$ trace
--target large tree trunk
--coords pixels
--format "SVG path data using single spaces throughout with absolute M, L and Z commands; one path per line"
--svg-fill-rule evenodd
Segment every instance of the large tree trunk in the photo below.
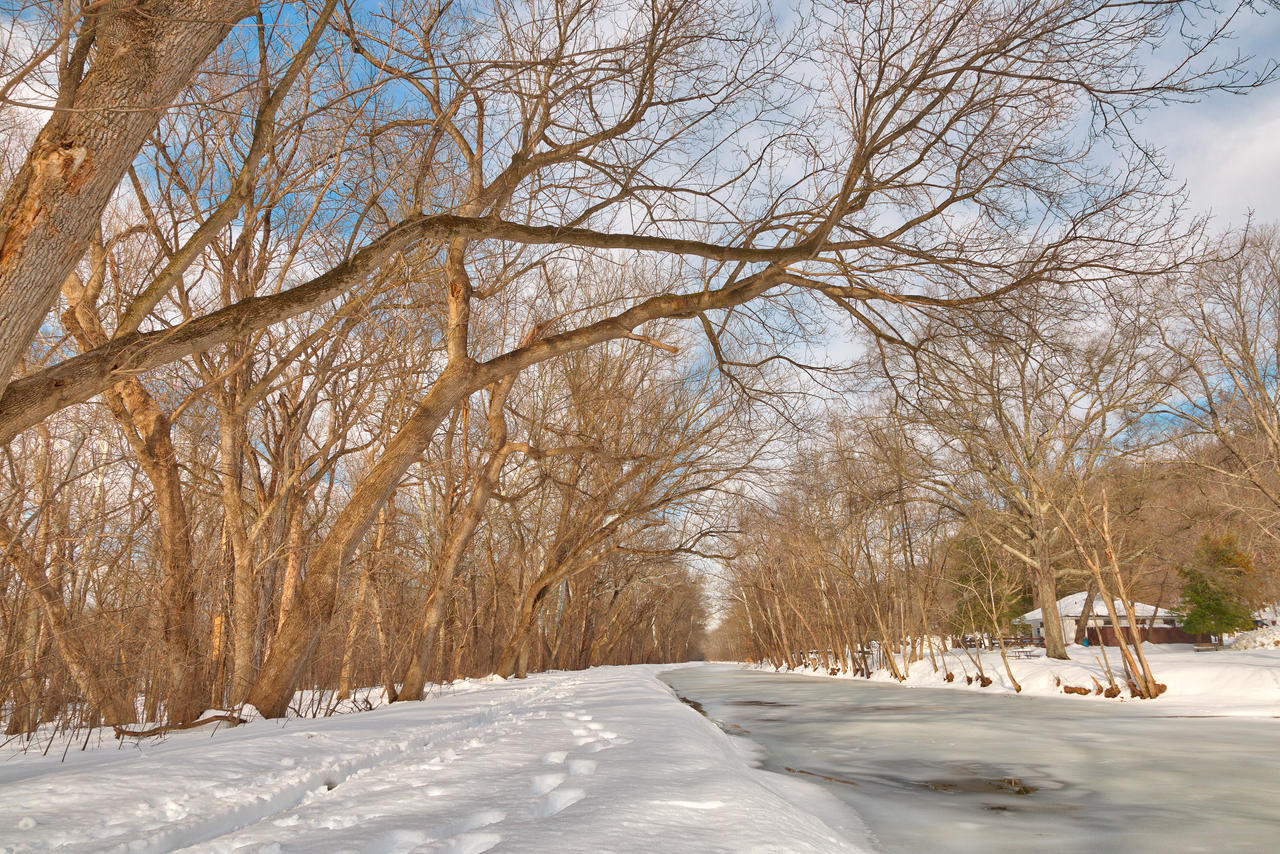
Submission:
M 179 465 L 170 439 L 168 418 L 152 403 L 144 412 L 145 418 L 134 420 L 150 453 L 138 459 L 154 488 L 160 533 L 162 581 L 161 596 L 163 636 L 169 656 L 168 719 L 171 724 L 192 721 L 201 713 L 208 690 L 208 675 L 196 636 L 196 592 L 192 568 L 192 553 L 187 510 L 183 501 Z
M 1077 620 L 1073 640 L 1074 644 L 1081 644 L 1087 636 L 1088 627 L 1092 617 L 1093 603 L 1098 593 L 1097 583 L 1091 578 L 1087 586 L 1085 600 L 1083 604 L 1081 613 Z
M 338 575 L 409 467 L 418 459 L 444 417 L 471 389 L 472 368 L 451 366 L 444 371 L 421 404 L 387 446 L 384 454 L 359 484 L 311 559 L 293 607 L 287 612 L 248 699 L 265 717 L 281 717 L 285 714 L 299 678 L 324 628 L 330 623 L 336 606 Z
M 36 138 L 25 161 L 0 202 L 0 394 L 56 299 L 60 287 L 81 257 L 116 186 L 165 111 L 238 20 L 250 13 L 256 5 L 248 0 L 109 0 L 96 4 L 83 23 L 63 76 L 56 109 Z
M 303 538 L 306 507 L 306 499 L 299 489 L 288 501 L 286 508 L 286 533 L 285 546 L 286 554 L 284 574 L 279 597 L 277 631 L 282 628 L 295 602 L 297 591 L 300 586 L 304 547 Z
M 166 647 L 169 675 L 167 715 L 171 724 L 190 721 L 200 714 L 209 695 L 209 677 L 196 638 L 196 609 L 189 519 L 183 496 L 180 465 L 172 441 L 169 414 L 160 406 L 139 379 L 130 378 L 105 394 L 109 409 L 122 428 L 131 449 L 153 488 L 158 525 L 161 563 L 161 632 Z M 99 257 L 95 257 L 95 277 L 87 288 L 80 288 L 70 276 L 63 286 L 70 306 L 62 315 L 63 323 L 82 347 L 90 348 L 105 340 L 106 333 L 94 309 L 103 271 L 100 246 Z
M 5 731 L 6 735 L 24 734 L 34 732 L 40 723 L 40 713 L 42 697 L 41 684 L 38 668 L 41 639 L 40 608 L 33 598 L 25 607 L 18 639 L 19 646 L 15 655 L 21 662 L 21 669 L 12 693 L 13 697 L 12 713 Z
M 1065 638 L 1060 617 L 1058 613 L 1055 577 L 1052 569 L 1041 566 L 1032 571 L 1033 591 L 1036 603 L 1042 612 L 1046 655 L 1049 658 L 1064 660 L 1069 659 L 1065 647 Z
M 234 400 L 223 400 L 220 407 L 220 463 L 221 499 L 232 559 L 232 606 L 231 617 L 232 665 L 231 703 L 238 706 L 252 685 L 255 670 L 257 629 L 259 624 L 259 598 L 257 592 L 257 576 L 252 545 L 249 539 L 242 502 L 243 460 L 239 445 L 244 433 L 242 419 L 236 415 Z
M 1049 535 L 1050 526 L 1046 517 L 1047 507 L 1042 497 L 1037 496 L 1037 513 L 1031 533 L 1033 538 L 1032 549 L 1034 560 L 1031 570 L 1033 593 L 1042 612 L 1046 657 L 1061 660 L 1070 660 L 1066 650 L 1065 635 L 1057 604 L 1056 576 L 1053 565 Z
M 515 378 L 513 374 L 494 387 L 489 405 L 488 420 L 490 454 L 468 501 L 455 523 L 436 569 L 425 615 L 417 633 L 419 641 L 403 680 L 397 700 L 420 700 L 426 685 L 429 661 L 439 641 L 440 629 L 455 577 L 491 497 L 510 451 L 506 446 L 508 430 L 503 411 Z
M 498 675 L 524 677 L 527 658 L 527 644 L 534 623 L 541 609 L 542 603 L 550 587 L 547 583 L 531 589 L 522 600 L 513 626 L 512 633 L 496 662 L 495 671 Z

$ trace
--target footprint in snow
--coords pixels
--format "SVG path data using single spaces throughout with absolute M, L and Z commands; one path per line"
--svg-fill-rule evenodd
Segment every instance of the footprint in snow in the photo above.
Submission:
M 425 842 L 429 839 L 429 835 L 421 831 L 406 829 L 396 829 L 377 836 L 369 850 L 391 852 L 408 850 Z
M 493 848 L 502 841 L 502 836 L 496 833 L 484 832 L 479 833 L 468 832 L 460 834 L 445 841 L 435 849 L 446 854 L 480 854 Z
M 570 776 L 585 776 L 593 774 L 595 772 L 597 764 L 595 760 L 581 759 L 569 761 L 567 767 Z
M 329 830 L 343 830 L 360 824 L 362 820 L 361 816 L 337 813 L 328 815 L 317 822 L 319 826 Z
M 582 789 L 562 788 L 552 792 L 534 808 L 534 815 L 543 819 L 557 814 L 569 806 L 579 801 L 585 797 L 585 793 Z
M 503 811 L 495 809 L 486 809 L 475 813 L 461 822 L 460 831 L 470 831 L 501 822 L 507 817 Z
M 661 801 L 655 802 L 661 805 L 666 805 L 695 810 L 715 810 L 723 808 L 726 804 L 724 802 L 714 800 L 706 801 L 669 800 L 671 801 Z
M 534 795 L 544 795 L 557 787 L 566 779 L 567 775 L 563 773 L 549 773 L 535 776 L 531 785 L 531 790 Z
M 566 751 L 554 751 L 544 754 L 541 758 L 541 763 L 551 765 L 558 765 L 564 763 L 567 755 Z

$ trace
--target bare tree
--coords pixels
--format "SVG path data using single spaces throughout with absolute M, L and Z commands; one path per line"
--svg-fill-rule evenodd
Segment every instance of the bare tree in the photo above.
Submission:
M 500 0 L 468 8 L 414 0 L 378 12 L 265 5 L 245 38 L 223 38 L 249 9 L 205 5 L 188 23 L 147 29 L 170 9 L 112 5 L 67 19 L 41 6 L 53 29 L 13 80 L 49 69 L 55 112 L 5 196 L 0 267 L 36 280 L 0 286 L 0 301 L 20 292 L 4 374 L 25 349 L 31 368 L 0 395 L 0 435 L 7 440 L 61 411 L 165 369 L 218 400 L 221 456 L 216 494 L 227 536 L 192 546 L 224 553 L 232 573 L 233 679 L 256 678 L 246 697 L 268 715 L 281 715 L 335 616 L 357 600 L 342 582 L 348 564 L 452 412 L 529 368 L 626 338 L 667 346 L 656 320 L 692 321 L 711 338 L 711 356 L 726 373 L 748 371 L 722 344 L 787 332 L 787 319 L 833 308 L 886 343 L 901 342 L 917 316 L 956 316 L 1019 291 L 1174 264 L 1183 238 L 1154 162 L 1132 148 L 1127 123 L 1146 105 L 1213 86 L 1248 88 L 1242 65 L 1214 66 L 1200 42 L 1166 74 L 1146 60 L 1180 5 L 1030 0 L 996 11 L 963 3 L 818 4 L 778 37 L 755 9 L 694 0 L 636 3 L 622 16 L 613 3 Z M 338 487 L 322 480 L 332 505 L 278 605 L 275 635 L 251 643 L 249 627 L 264 623 L 251 558 L 264 547 L 268 517 L 287 504 L 296 532 L 298 495 L 243 512 L 254 461 L 247 426 L 274 402 L 260 393 L 277 385 L 320 336 L 358 333 L 326 305 L 344 297 L 373 329 L 397 315 L 394 301 L 375 298 L 396 278 L 437 294 L 418 304 L 438 333 L 405 383 L 376 392 L 398 403 L 380 425 L 350 418 L 348 432 L 378 435 L 376 458 Z M 81 264 L 112 192 L 126 176 L 153 260 L 99 307 L 100 341 L 70 356 L 57 324 L 40 324 L 70 272 Z M 140 26 L 138 49 L 187 50 L 172 74 L 137 78 L 140 91 L 111 89 L 119 22 Z M 215 127 L 209 101 L 228 106 L 222 160 L 184 162 L 183 128 Z M 107 114 L 127 134 L 83 147 L 73 129 Z M 261 276 L 262 244 L 282 228 L 294 248 L 264 262 L 283 275 Z M 1127 171 L 1095 169 L 1099 141 L 1132 154 Z M 301 337 L 271 357 L 259 348 L 282 328 Z M 287 166 L 311 155 L 335 178 Z M 563 566 L 586 566 L 604 558 L 584 552 Z M 491 317 L 527 317 L 528 324 L 493 325 Z M 270 27 L 275 13 L 302 27 Z M 62 133 L 72 147 L 48 147 Z
M 1265 227 L 1226 237 L 1219 255 L 1174 281 L 1174 307 L 1163 340 L 1185 363 L 1182 397 L 1167 411 L 1188 424 L 1198 435 L 1211 437 L 1225 453 L 1215 453 L 1209 447 L 1196 454 L 1202 468 L 1241 486 L 1256 497 L 1253 502 L 1242 496 L 1239 506 L 1261 524 L 1259 529 L 1276 536 L 1275 515 L 1280 509 L 1280 390 L 1276 381 L 1280 366 L 1280 233 L 1273 227 Z
M 927 331 L 925 344 L 885 374 L 902 412 L 918 435 L 915 445 L 941 469 L 944 457 L 953 464 L 954 476 L 930 475 L 927 482 L 976 521 L 984 519 L 980 534 L 1026 566 L 1037 604 L 1043 611 L 1047 654 L 1054 658 L 1067 658 L 1060 620 L 1053 619 L 1058 598 L 1056 579 L 1064 558 L 1074 555 L 1059 519 L 1076 504 L 1080 484 L 1089 483 L 1109 460 L 1134 449 L 1134 424 L 1164 401 L 1169 381 L 1169 360 L 1156 347 L 1145 306 L 1126 299 L 1112 316 L 1071 317 L 1094 303 L 1085 292 L 1070 303 L 1023 301 L 1015 312 L 984 315 L 984 335 L 952 334 L 941 328 Z

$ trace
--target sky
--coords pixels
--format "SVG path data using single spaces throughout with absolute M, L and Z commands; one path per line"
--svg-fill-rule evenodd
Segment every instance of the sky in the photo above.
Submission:
M 1194 210 L 1211 214 L 1217 228 L 1242 225 L 1251 210 L 1256 222 L 1280 222 L 1280 81 L 1246 95 L 1214 94 L 1196 103 L 1172 105 L 1153 113 L 1140 129 L 1143 138 L 1161 147 L 1174 165 L 1175 179 L 1186 183 Z M 1234 27 L 1240 36 L 1233 46 L 1260 59 L 1280 59 L 1280 10 L 1270 9 L 1263 16 L 1249 13 Z

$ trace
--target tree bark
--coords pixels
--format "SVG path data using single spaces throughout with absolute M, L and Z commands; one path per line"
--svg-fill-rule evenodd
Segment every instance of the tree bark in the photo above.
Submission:
M 1057 604 L 1056 576 L 1051 556 L 1047 522 L 1042 509 L 1036 519 L 1033 535 L 1035 539 L 1033 551 L 1035 562 L 1032 570 L 1034 593 L 1042 610 L 1046 657 L 1061 660 L 1068 660 L 1063 627 Z M 1044 499 L 1037 496 L 1036 500 L 1041 503 Z
M 1097 583 L 1091 578 L 1087 586 L 1085 600 L 1082 607 L 1081 613 L 1077 619 L 1073 640 L 1074 644 L 1081 644 L 1087 636 L 1087 631 L 1092 615 L 1093 602 L 1098 593 Z
M 429 659 L 439 641 L 439 635 L 447 601 L 458 569 L 471 543 L 510 451 L 506 446 L 507 430 L 503 409 L 515 378 L 512 374 L 494 388 L 489 407 L 489 427 L 490 455 L 468 502 L 451 531 L 444 553 L 436 567 L 435 577 L 425 614 L 418 632 L 419 642 L 404 678 L 397 700 L 421 700 L 427 679 Z
M 1060 617 L 1058 613 L 1056 587 L 1054 574 L 1050 568 L 1038 567 L 1032 571 L 1033 590 L 1036 602 L 1042 611 L 1046 656 L 1050 658 L 1065 660 L 1069 658 L 1065 649 L 1065 638 Z
M 164 113 L 236 22 L 251 12 L 256 4 L 242 0 L 110 0 L 96 5 L 83 22 L 69 65 L 63 69 L 64 83 L 51 117 L 34 141 L 26 159 L 0 202 L 0 393 L 3 389 L 56 299 L 61 285 L 81 258 L 117 185 Z
M 171 439 L 171 419 L 138 378 L 129 378 L 106 393 L 108 408 L 120 426 L 138 463 L 152 485 L 159 531 L 161 574 L 161 626 L 168 659 L 169 678 L 167 715 L 171 724 L 191 721 L 202 712 L 208 692 L 208 677 L 196 638 L 196 611 L 190 523 L 184 499 L 180 465 Z M 94 277 L 88 288 L 79 288 L 72 276 L 63 283 L 69 307 L 62 315 L 63 324 L 82 347 L 88 348 L 105 340 L 106 333 L 96 313 L 95 301 L 101 284 L 103 247 L 98 246 Z
M 253 683 L 257 631 L 259 624 L 259 598 L 257 594 L 257 575 L 252 545 L 247 534 L 241 495 L 243 480 L 242 455 L 239 445 L 244 434 L 242 418 L 237 415 L 235 400 L 222 400 L 219 409 L 221 501 L 232 561 L 232 600 L 231 623 L 232 658 L 231 703 L 238 706 Z

